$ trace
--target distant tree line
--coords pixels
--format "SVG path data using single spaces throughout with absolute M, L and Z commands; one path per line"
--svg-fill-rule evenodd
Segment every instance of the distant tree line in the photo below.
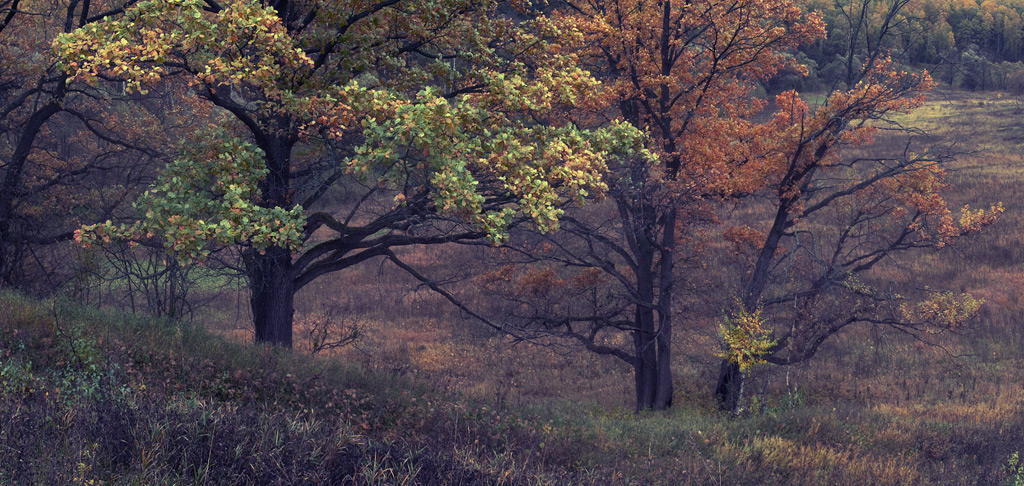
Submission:
M 799 47 L 793 54 L 797 62 L 807 67 L 809 75 L 803 76 L 793 70 L 785 71 L 768 82 L 765 87 L 771 93 L 792 89 L 811 91 L 824 91 L 841 86 L 847 81 L 847 54 L 852 50 L 867 51 L 879 49 L 893 52 L 903 63 L 916 69 L 927 69 L 937 82 L 950 87 L 969 90 L 1007 90 L 1019 93 L 1024 90 L 1024 3 L 1017 0 L 994 1 L 988 0 L 924 0 L 917 2 L 902 0 L 854 0 L 850 2 L 831 0 L 808 0 L 801 5 L 807 11 L 821 12 L 826 23 L 827 36 Z M 853 59 L 855 67 L 865 60 L 859 55 Z

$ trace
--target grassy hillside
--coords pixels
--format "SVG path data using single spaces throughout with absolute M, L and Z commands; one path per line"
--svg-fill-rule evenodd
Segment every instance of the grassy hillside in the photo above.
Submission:
M 901 361 L 887 361 L 873 377 L 859 382 L 840 380 L 833 389 L 774 399 L 758 414 L 735 419 L 719 414 L 710 403 L 684 402 L 669 413 L 637 416 L 623 409 L 565 402 L 543 406 L 500 407 L 425 389 L 395 375 L 367 372 L 296 353 L 238 344 L 196 328 L 88 310 L 65 303 L 39 302 L 10 293 L 0 294 L 0 484 L 832 484 L 1009 484 L 1017 473 L 1006 466 L 1024 442 L 1024 393 L 1014 378 L 1023 364 L 1020 359 L 933 360 L 925 353 L 904 353 Z M 919 370 L 914 378 L 902 377 L 906 396 L 882 400 L 882 389 L 900 389 L 900 375 L 907 369 Z
M 392 376 L 360 372 L 340 364 L 293 353 L 238 344 L 197 328 L 89 310 L 61 302 L 37 302 L 8 292 L 0 295 L 0 484 L 528 484 L 548 482 L 549 476 L 541 469 L 538 433 L 520 417 L 501 415 L 467 401 L 440 396 Z M 569 477 L 555 468 L 550 480 Z

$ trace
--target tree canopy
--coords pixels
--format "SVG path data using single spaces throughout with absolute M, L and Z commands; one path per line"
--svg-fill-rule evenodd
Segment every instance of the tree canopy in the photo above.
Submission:
M 497 4 L 490 2 L 387 1 L 379 3 L 308 4 L 179 0 L 141 2 L 127 7 L 122 15 L 91 24 L 56 39 L 54 47 L 72 80 L 95 83 L 114 79 L 139 92 L 161 83 L 175 88 L 220 120 L 181 154 L 143 199 L 139 223 L 127 225 L 104 223 L 79 233 L 82 241 L 110 238 L 161 238 L 167 248 L 201 259 L 205 240 L 241 244 L 244 249 L 258 339 L 290 345 L 293 293 L 317 277 L 387 253 L 392 247 L 486 238 L 499 242 L 508 225 L 528 220 L 541 230 L 556 229 L 562 201 L 602 190 L 607 153 L 629 153 L 642 147 L 639 132 L 622 123 L 582 130 L 558 116 L 569 106 L 587 104 L 597 83 L 558 42 L 567 33 L 541 21 L 517 22 L 494 14 Z M 330 191 L 353 192 L 350 206 L 316 212 L 318 201 Z
M 48 265 L 49 260 L 66 258 L 67 248 L 57 244 L 69 241 L 76 226 L 108 217 L 152 175 L 146 166 L 162 159 L 161 140 L 175 129 L 173 110 L 154 110 L 151 104 L 129 102 L 118 89 L 102 92 L 66 84 L 67 76 L 52 57 L 51 44 L 55 37 L 117 13 L 120 8 L 104 2 L 11 0 L 0 3 L 0 284 L 42 291 L 70 278 L 69 268 Z
M 594 296 L 559 305 L 523 301 L 517 296 L 506 315 L 515 317 L 513 325 L 566 334 L 593 351 L 621 358 L 634 368 L 638 409 L 668 407 L 673 395 L 671 365 L 675 296 L 685 284 L 678 279 L 676 265 L 691 258 L 687 243 L 706 221 L 713 201 L 753 191 L 762 184 L 767 159 L 760 148 L 776 135 L 750 118 L 765 107 L 765 102 L 751 95 L 756 86 L 790 64 L 789 50 L 820 37 L 825 30 L 818 15 L 804 15 L 794 2 L 720 1 L 687 2 L 628 0 L 567 1 L 567 7 L 551 13 L 552 22 L 559 26 L 579 26 L 582 35 L 573 47 L 583 63 L 603 84 L 601 95 L 607 108 L 579 107 L 574 114 L 583 123 L 599 124 L 619 118 L 643 130 L 650 138 L 649 148 L 656 158 L 620 157 L 611 164 L 605 177 L 614 208 L 588 214 L 576 213 L 565 221 L 565 231 L 552 236 L 553 251 L 527 246 L 518 249 L 527 261 L 543 260 L 592 274 L 583 280 L 610 286 Z M 627 345 L 607 345 L 607 334 L 622 331 L 632 336 Z M 547 282 L 542 273 L 526 273 L 524 282 Z M 491 281 L 504 286 L 508 278 Z

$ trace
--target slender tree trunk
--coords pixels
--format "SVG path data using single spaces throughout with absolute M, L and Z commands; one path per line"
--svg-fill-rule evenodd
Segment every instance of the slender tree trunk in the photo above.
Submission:
M 15 195 L 22 182 L 23 173 L 27 160 L 38 134 L 47 120 L 60 111 L 60 105 L 58 101 L 52 101 L 36 111 L 25 123 L 10 160 L 6 164 L 6 170 L 3 179 L 0 183 L 0 285 L 7 284 L 14 284 L 17 277 L 14 273 L 16 262 L 18 240 L 23 236 L 13 223 L 15 217 L 14 212 Z M 62 97 L 64 92 L 62 87 L 58 93 Z
M 657 390 L 653 406 L 654 410 L 664 410 L 671 406 L 673 395 L 673 386 L 671 368 L 672 313 L 674 278 L 674 262 L 676 219 L 676 211 L 673 207 L 666 215 L 663 227 L 662 242 L 660 249 L 659 274 L 658 316 L 659 320 L 658 331 L 656 335 L 657 357 Z
M 647 410 L 653 407 L 656 383 L 656 375 L 655 370 L 656 360 L 652 355 L 653 346 L 647 333 L 638 330 L 633 332 L 636 358 L 634 365 L 634 374 L 636 386 L 636 411 Z
M 637 286 L 639 302 L 635 304 L 635 321 L 634 342 L 637 361 L 635 368 L 637 384 L 637 411 L 654 408 L 658 384 L 658 357 L 657 353 L 654 303 L 653 248 L 643 233 L 636 236 L 636 258 L 638 267 Z
M 656 376 L 656 390 L 654 400 L 652 407 L 655 410 L 665 410 L 672 406 L 673 392 L 673 386 L 671 370 L 671 335 L 670 330 L 662 328 L 657 334 L 655 343 L 657 351 Z
M 948 71 L 949 77 L 948 79 L 950 88 L 952 88 L 954 84 L 955 78 L 955 65 L 952 59 L 950 62 L 948 63 L 949 67 Z
M 742 303 L 745 311 L 754 312 L 760 304 L 760 300 L 768 281 L 769 272 L 772 260 L 778 248 L 788 220 L 788 214 L 793 203 L 792 199 L 783 202 L 777 210 L 775 219 L 759 255 Z M 723 411 L 736 412 L 742 403 L 743 382 L 745 377 L 736 363 L 723 359 L 720 366 L 720 373 L 715 388 L 715 395 Z

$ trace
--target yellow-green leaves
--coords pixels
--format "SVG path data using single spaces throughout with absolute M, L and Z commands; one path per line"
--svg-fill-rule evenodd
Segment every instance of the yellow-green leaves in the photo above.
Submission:
M 302 208 L 261 207 L 256 204 L 258 183 L 266 173 L 262 160 L 263 153 L 257 147 L 230 136 L 224 129 L 213 128 L 183 146 L 180 157 L 168 165 L 156 182 L 140 197 L 135 206 L 142 217 L 134 224 L 115 224 L 110 221 L 85 227 L 76 232 L 76 239 L 85 246 L 107 243 L 113 240 L 133 242 L 144 241 L 161 242 L 168 253 L 184 259 L 204 261 L 212 245 L 244 244 L 261 250 L 274 246 L 297 249 L 301 246 L 304 215 Z
M 431 89 L 423 89 L 412 102 L 399 104 L 392 115 L 381 122 L 371 117 L 363 120 L 365 143 L 355 151 L 359 155 L 348 165 L 353 172 L 384 171 L 386 179 L 406 181 L 411 166 L 420 168 L 431 192 L 435 207 L 439 212 L 459 217 L 485 231 L 494 242 L 501 241 L 505 229 L 516 213 L 527 217 L 542 231 L 556 230 L 561 213 L 560 204 L 569 198 L 579 198 L 604 189 L 603 176 L 609 154 L 624 155 L 642 149 L 643 134 L 626 124 L 615 124 L 605 129 L 585 131 L 571 125 L 551 126 L 538 124 L 522 117 L 503 114 L 495 105 L 509 105 L 511 101 L 499 98 L 510 93 L 460 96 L 446 100 Z M 488 198 L 511 197 L 516 203 L 488 206 Z
M 718 356 L 736 364 L 741 372 L 745 372 L 753 366 L 764 363 L 764 356 L 768 355 L 770 350 L 777 342 L 771 338 L 771 331 L 765 328 L 765 323 L 759 308 L 751 313 L 741 309 L 730 317 L 725 317 L 724 323 L 719 325 L 719 334 L 725 345 L 725 349 L 719 352 Z
M 956 329 L 962 326 L 976 315 L 984 301 L 976 298 L 966 292 L 958 295 L 948 291 L 932 293 L 929 297 L 913 305 L 904 304 L 900 308 L 902 321 L 914 323 L 922 323 L 926 332 L 933 334 Z
M 200 0 L 154 0 L 141 2 L 126 11 L 122 18 L 92 23 L 71 33 L 58 36 L 54 43 L 55 54 L 74 79 L 92 80 L 101 74 L 124 79 L 128 90 L 139 90 L 158 81 L 165 72 L 168 64 L 189 70 L 195 78 L 191 81 L 214 85 L 227 85 L 245 83 L 259 87 L 268 93 L 277 91 L 279 78 L 289 70 L 309 66 L 311 61 L 292 41 L 273 9 L 245 0 L 227 4 L 218 14 L 204 13 Z
M 250 130 L 255 140 L 268 133 L 283 134 L 307 151 L 329 150 L 355 156 L 337 161 L 354 178 L 370 178 L 402 195 L 393 201 L 396 208 L 416 194 L 429 194 L 433 210 L 471 224 L 497 243 L 515 217 L 527 218 L 543 231 L 556 230 L 563 202 L 603 191 L 608 155 L 630 156 L 644 145 L 642 132 L 619 123 L 597 130 L 582 130 L 565 120 L 571 106 L 584 102 L 598 90 L 598 82 L 541 30 L 542 21 L 515 26 L 508 19 L 489 19 L 490 2 L 408 0 L 393 9 L 346 3 L 313 7 L 308 26 L 285 25 L 274 10 L 252 0 L 227 0 L 215 14 L 200 0 L 145 0 L 127 9 L 122 17 L 97 22 L 58 39 L 53 48 L 72 79 L 91 80 L 101 77 L 124 80 L 129 90 L 137 90 L 172 75 L 200 88 L 192 92 L 235 115 L 236 128 Z M 224 224 L 253 225 L 253 218 L 282 208 L 255 209 L 251 199 L 255 180 L 206 193 L 216 203 L 231 200 L 231 208 L 250 220 L 188 216 L 213 210 L 194 199 L 178 204 L 184 193 L 165 180 L 139 203 L 158 207 L 170 228 L 184 227 L 178 235 L 156 230 L 169 241 L 182 242 L 185 233 L 218 241 L 236 239 L 258 246 L 280 241 L 253 227 L 226 232 Z M 249 148 L 220 147 L 205 154 L 185 155 L 168 173 L 215 169 L 251 156 Z M 291 179 L 281 191 L 301 191 L 305 182 Z M 297 163 L 291 153 L 274 162 L 263 159 L 262 164 Z M 283 225 L 289 214 L 276 214 L 267 221 Z M 293 246 L 295 235 L 281 233 L 283 246 Z M 407 38 L 396 39 L 391 29 L 400 26 Z M 401 52 L 401 43 L 415 48 L 416 55 Z M 437 54 L 437 62 L 424 62 L 421 57 Z M 191 244 L 177 250 L 192 251 L 201 245 Z M 107 232 L 101 224 L 87 233 Z

